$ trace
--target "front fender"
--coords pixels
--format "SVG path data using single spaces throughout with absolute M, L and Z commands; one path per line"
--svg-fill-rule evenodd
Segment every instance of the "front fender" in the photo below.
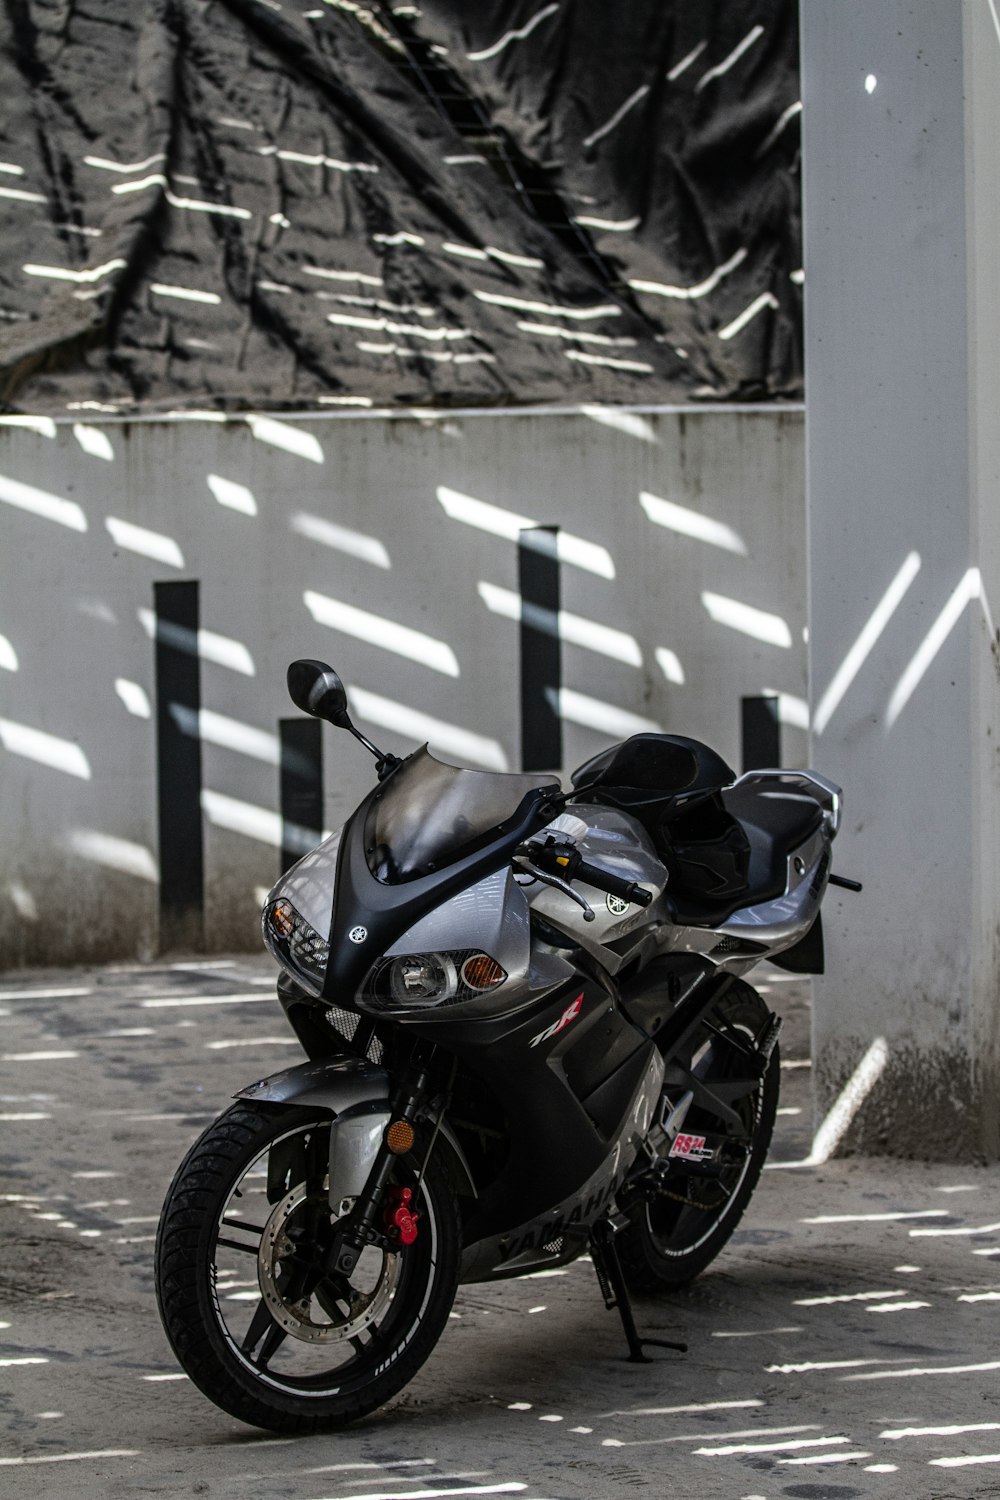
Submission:
M 353 1056 L 333 1056 L 304 1062 L 271 1075 L 236 1092 L 235 1097 L 281 1105 L 314 1107 L 330 1112 L 339 1128 L 331 1131 L 331 1200 L 358 1195 L 362 1190 L 389 1120 L 390 1080 L 386 1070 Z M 471 1170 L 461 1146 L 445 1119 L 439 1131 L 448 1159 L 449 1172 L 456 1191 L 475 1197 L 477 1192 Z
M 342 1213 L 347 1211 L 345 1200 L 353 1200 L 362 1193 L 383 1141 L 385 1130 L 390 1121 L 388 1072 L 353 1056 L 317 1058 L 281 1071 L 239 1091 L 234 1097 L 282 1105 L 318 1108 L 331 1114 L 329 1161 L 329 1194 L 331 1206 Z
M 334 1056 L 309 1060 L 271 1075 L 238 1091 L 233 1097 L 278 1104 L 315 1106 L 329 1111 L 337 1117 L 367 1104 L 389 1103 L 389 1075 L 383 1069 L 354 1056 Z

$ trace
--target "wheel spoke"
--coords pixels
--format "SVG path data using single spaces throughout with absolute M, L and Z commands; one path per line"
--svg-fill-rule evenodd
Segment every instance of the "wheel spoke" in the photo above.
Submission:
M 259 1226 L 238 1218 L 223 1217 L 222 1224 L 237 1230 L 242 1230 L 256 1234 L 259 1238 L 264 1232 L 263 1226 Z
M 248 1329 L 241 1343 L 241 1349 L 259 1369 L 265 1369 L 273 1356 L 285 1341 L 287 1334 L 274 1320 L 265 1302 L 262 1298 L 255 1311 Z
M 329 1147 L 329 1130 L 317 1124 L 275 1143 L 268 1154 L 267 1179 L 267 1199 L 271 1204 L 279 1202 L 294 1184 L 306 1183 L 310 1190 L 321 1183 L 328 1169 Z
M 262 1297 L 258 1304 L 250 1324 L 240 1346 L 244 1353 L 250 1354 L 269 1328 L 273 1326 L 273 1318 Z
M 258 1246 L 255 1244 L 240 1242 L 219 1236 L 216 1241 L 216 1247 L 224 1247 L 241 1253 L 253 1255 L 256 1259 L 258 1255 Z
M 706 1020 L 706 1029 L 711 1033 L 727 1044 L 747 1061 L 754 1063 L 759 1059 L 754 1044 L 751 1039 L 748 1046 L 748 1037 L 742 1032 L 735 1031 L 729 1026 L 719 1027 Z
M 285 1330 L 273 1322 L 271 1327 L 265 1334 L 254 1362 L 261 1369 L 266 1369 L 271 1359 L 284 1342 L 287 1337 Z

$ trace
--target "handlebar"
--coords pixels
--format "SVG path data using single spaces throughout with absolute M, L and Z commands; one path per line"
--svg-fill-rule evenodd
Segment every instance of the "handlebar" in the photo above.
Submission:
M 574 873 L 574 877 L 583 880 L 588 884 L 611 895 L 616 896 L 642 907 L 647 907 L 653 899 L 652 893 L 637 883 L 626 880 L 610 872 L 597 867 L 581 858 Z
M 543 843 L 529 842 L 519 849 L 538 869 L 568 881 L 580 879 L 598 890 L 645 908 L 653 901 L 653 894 L 636 882 L 627 880 L 584 860 L 574 845 L 549 839 Z

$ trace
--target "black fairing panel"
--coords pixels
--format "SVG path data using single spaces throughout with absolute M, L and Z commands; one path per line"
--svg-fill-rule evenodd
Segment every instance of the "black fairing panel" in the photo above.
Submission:
M 445 900 L 507 864 L 515 847 L 550 820 L 551 808 L 548 803 L 553 788 L 540 788 L 527 794 L 513 815 L 496 830 L 496 837 L 439 871 L 395 885 L 384 884 L 371 873 L 366 856 L 365 833 L 368 815 L 381 788 L 374 788 L 345 826 L 338 855 L 335 898 L 329 937 L 330 951 L 322 998 L 333 1001 L 353 998 L 373 964 L 409 927 Z
M 466 1243 L 473 1243 L 542 1215 L 569 1198 L 605 1163 L 609 1148 L 632 1094 L 621 1103 L 624 1088 L 601 1092 L 608 1080 L 639 1085 L 655 1046 L 616 1007 L 603 986 L 590 979 L 576 978 L 557 988 L 536 1005 L 511 1015 L 479 1020 L 474 1024 L 428 1013 L 416 1020 L 400 1019 L 400 1026 L 432 1039 L 453 1053 L 503 1101 L 510 1150 L 502 1175 L 485 1189 L 465 1230 Z M 543 1039 L 545 1031 L 556 1025 L 579 996 L 580 1012 L 559 1031 Z
M 619 987 L 620 1001 L 628 1017 L 649 1036 L 654 1036 L 693 990 L 706 978 L 714 974 L 714 966 L 701 955 L 677 953 L 656 958 L 637 974 L 624 981 Z
M 636 1051 L 583 1100 L 588 1115 L 609 1140 L 619 1127 L 640 1084 L 646 1067 L 647 1057 L 644 1049 Z

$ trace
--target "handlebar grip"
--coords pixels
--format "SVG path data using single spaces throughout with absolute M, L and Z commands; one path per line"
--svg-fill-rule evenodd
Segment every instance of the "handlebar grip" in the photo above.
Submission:
M 612 873 L 581 859 L 573 873 L 573 878 L 583 880 L 595 888 L 642 907 L 646 907 L 653 901 L 653 894 L 637 883 L 626 880 Z

